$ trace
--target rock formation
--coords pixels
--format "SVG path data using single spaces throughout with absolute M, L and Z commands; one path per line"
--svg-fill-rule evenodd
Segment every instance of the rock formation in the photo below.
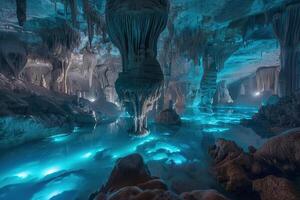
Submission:
M 122 56 L 123 68 L 116 83 L 116 90 L 121 101 L 124 105 L 126 109 L 133 119 L 133 128 L 129 131 L 138 134 L 144 134 L 148 132 L 147 127 L 147 114 L 152 108 L 154 102 L 159 98 L 161 90 L 163 86 L 163 74 L 159 64 L 156 58 L 157 54 L 157 41 L 160 34 L 166 26 L 168 17 L 169 7 L 169 2 L 166 0 L 160 1 L 156 0 L 138 1 L 131 1 L 109 0 L 106 5 L 106 19 L 108 28 L 108 32 L 113 42 L 119 49 Z
M 282 96 L 290 96 L 299 89 L 299 78 L 298 76 L 299 72 L 297 60 L 300 56 L 299 51 L 297 51 L 297 47 L 300 42 L 300 4 L 292 4 L 282 11 L 277 13 L 273 17 L 273 29 L 280 43 L 281 53 L 281 64 L 280 81 L 280 85 L 281 89 L 280 92 Z
M 299 130 L 291 130 L 291 131 L 270 139 L 262 147 L 257 150 L 253 147 L 249 147 L 249 153 L 246 153 L 233 142 L 222 139 L 218 140 L 214 146 L 209 151 L 214 160 L 214 172 L 219 182 L 222 183 L 227 191 L 234 192 L 240 195 L 244 193 L 255 195 L 255 192 L 258 192 L 262 200 L 277 199 L 295 199 L 299 198 L 299 193 L 295 190 L 294 185 L 286 179 L 299 174 L 299 154 L 300 134 Z M 285 178 L 280 178 L 276 176 L 287 177 Z M 276 194 L 272 192 L 276 190 Z
M 213 102 L 214 105 L 223 104 L 228 104 L 233 103 L 233 101 L 230 95 L 228 88 L 227 89 L 226 81 L 220 81 L 217 85 L 217 89 L 214 95 Z
M 268 104 L 260 108 L 258 113 L 253 116 L 251 120 L 244 120 L 242 123 L 247 126 L 252 127 L 257 131 L 257 133 L 267 137 L 278 134 L 280 131 L 289 129 L 299 127 L 300 123 L 299 111 L 298 109 L 300 105 L 300 97 L 298 93 L 289 97 L 285 97 L 278 99 L 276 104 Z
M 182 193 L 180 196 L 170 191 L 167 186 L 163 181 L 156 177 L 152 177 L 149 171 L 147 166 L 144 162 L 143 158 L 138 154 L 133 154 L 118 160 L 106 184 L 101 188 L 99 192 L 92 194 L 89 199 L 92 200 L 224 200 L 228 199 L 214 190 L 197 190 L 189 192 Z
M 256 78 L 257 92 L 270 91 L 274 92 L 272 93 L 274 94 L 278 94 L 279 87 L 278 89 L 279 79 L 280 67 L 278 66 L 274 66 L 276 67 L 260 67 L 256 72 Z

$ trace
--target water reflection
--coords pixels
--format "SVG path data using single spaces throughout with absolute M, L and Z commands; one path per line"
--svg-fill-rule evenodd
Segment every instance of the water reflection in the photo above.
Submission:
M 57 196 L 63 199 L 85 199 L 91 193 L 99 188 L 106 180 L 116 160 L 120 157 L 137 152 L 143 155 L 153 175 L 162 177 L 175 190 L 180 181 L 184 181 L 188 190 L 214 188 L 219 187 L 209 172 L 209 158 L 207 154 L 207 147 L 214 143 L 215 139 L 220 137 L 234 140 L 245 149 L 249 144 L 258 147 L 265 141 L 251 130 L 237 125 L 242 118 L 250 118 L 257 110 L 250 108 L 223 108 L 219 109 L 217 113 L 201 113 L 196 109 L 190 109 L 184 113 L 182 127 L 171 129 L 150 124 L 151 134 L 141 138 L 128 135 L 122 117 L 115 123 L 88 128 L 77 128 L 70 133 L 61 133 L 39 142 L 14 149 L 3 153 L 0 157 L 0 199 L 43 199 L 47 200 Z

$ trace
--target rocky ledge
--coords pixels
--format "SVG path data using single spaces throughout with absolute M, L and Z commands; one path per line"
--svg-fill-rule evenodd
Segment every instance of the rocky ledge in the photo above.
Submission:
M 278 134 L 283 131 L 300 126 L 300 94 L 296 94 L 288 97 L 280 98 L 278 101 L 275 97 L 275 102 L 269 103 L 261 108 L 258 113 L 253 116 L 251 120 L 245 120 L 241 123 L 244 125 L 252 128 L 259 134 L 265 137 L 270 137 Z M 274 96 L 269 100 L 271 101 Z
M 254 147 L 249 147 L 249 153 L 244 152 L 243 149 L 236 145 L 233 141 L 229 141 L 222 139 L 218 140 L 214 146 L 209 151 L 210 154 L 214 161 L 214 166 L 213 170 L 216 177 L 220 183 L 224 185 L 225 189 L 238 195 L 242 196 L 246 194 L 256 196 L 260 196 L 260 200 L 293 200 L 300 199 L 299 192 L 295 187 L 295 177 L 299 176 L 300 170 L 300 158 L 299 154 L 300 150 L 300 129 L 294 129 L 272 138 L 267 141 L 263 146 L 256 150 Z
M 31 84 L 15 78 L 7 78 L 0 73 L 0 149 L 10 146 L 10 147 L 34 140 L 44 138 L 50 135 L 55 134 L 59 131 L 68 130 L 75 126 L 95 124 L 101 122 L 109 117 L 116 118 L 118 115 L 118 111 L 115 105 L 109 102 L 93 103 L 85 99 L 80 98 L 61 93 L 54 92 L 42 87 Z M 104 107 L 111 112 L 108 114 L 103 108 Z

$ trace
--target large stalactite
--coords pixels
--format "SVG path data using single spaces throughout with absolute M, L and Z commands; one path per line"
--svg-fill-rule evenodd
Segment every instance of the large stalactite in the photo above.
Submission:
M 296 50 L 300 42 L 300 4 L 292 5 L 288 6 L 285 10 L 280 13 L 275 14 L 273 17 L 273 28 L 276 35 L 280 43 L 281 51 L 281 61 L 280 84 L 280 95 L 287 96 L 291 95 L 300 89 L 299 64 L 297 59 L 300 57 L 300 52 Z
M 119 49 L 122 56 L 123 68 L 116 83 L 116 89 L 120 99 L 133 119 L 133 127 L 131 132 L 138 134 L 144 134 L 148 132 L 147 127 L 147 112 L 152 109 L 153 103 L 159 98 L 163 84 L 163 74 L 160 65 L 157 60 L 157 43 L 159 35 L 163 31 L 167 24 L 169 8 L 169 4 L 168 0 L 147 0 L 143 1 L 137 0 L 108 0 L 106 6 L 106 20 L 108 28 L 108 32 L 113 42 Z

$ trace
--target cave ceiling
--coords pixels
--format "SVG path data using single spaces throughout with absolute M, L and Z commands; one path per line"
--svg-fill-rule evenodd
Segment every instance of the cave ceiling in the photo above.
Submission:
M 222 45 L 228 47 L 224 50 L 227 57 L 224 66 L 220 71 L 218 75 L 219 80 L 224 80 L 234 81 L 237 77 L 242 77 L 247 76 L 255 71 L 258 66 L 270 66 L 279 65 L 279 54 L 278 45 L 272 31 L 272 27 L 263 23 L 260 16 L 265 16 L 270 10 L 279 8 L 292 1 L 286 0 L 178 0 L 170 0 L 171 7 L 168 27 L 161 36 L 158 44 L 160 55 L 164 55 L 165 45 L 169 42 L 174 43 L 173 48 L 182 50 L 184 52 L 174 53 L 176 58 L 172 58 L 174 68 L 182 68 L 182 66 L 198 65 L 194 58 L 197 54 L 201 55 L 201 46 L 204 38 L 214 45 Z M 55 29 L 65 25 L 64 21 L 72 22 L 71 10 L 69 6 L 65 6 L 68 1 L 50 0 L 27 0 L 27 19 L 23 27 L 19 27 L 16 12 L 16 0 L 6 0 L 0 2 L 0 33 L 7 32 L 14 35 L 27 44 L 29 48 L 36 49 L 32 52 L 40 51 L 41 47 L 35 48 L 46 39 L 41 37 L 41 31 L 50 32 Z M 118 50 L 113 47 L 105 35 L 105 27 L 103 26 L 105 5 L 105 0 L 78 0 L 76 7 L 76 24 L 71 27 L 79 33 L 80 41 L 72 51 L 80 54 L 85 47 L 91 42 L 98 55 L 104 55 L 119 56 Z M 94 20 L 98 30 L 93 35 L 92 41 L 89 41 L 89 28 L 88 19 Z M 190 76 L 186 70 L 178 69 L 174 74 L 179 74 L 176 78 L 184 79 Z M 197 46 L 192 46 L 182 47 L 188 44 L 192 45 L 197 44 Z M 88 9 L 86 5 L 90 5 L 92 9 Z M 193 48 L 193 53 L 188 49 Z M 86 15 L 87 12 L 92 14 Z

